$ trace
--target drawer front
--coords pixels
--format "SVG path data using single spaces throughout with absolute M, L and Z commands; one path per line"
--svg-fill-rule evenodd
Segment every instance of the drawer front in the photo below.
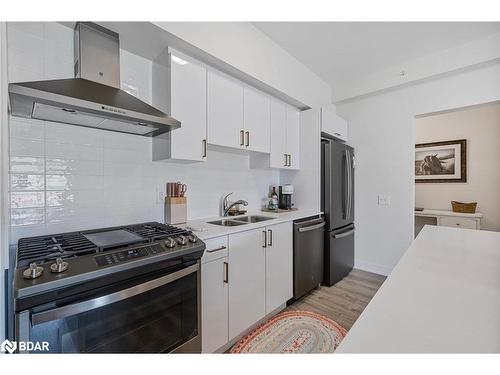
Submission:
M 215 238 L 204 240 L 206 247 L 204 254 L 202 258 L 202 263 L 205 263 L 228 256 L 228 240 L 227 236 L 223 236 Z
M 439 225 L 443 226 L 452 227 L 456 227 L 470 229 L 477 229 L 477 224 L 476 220 L 466 218 L 458 217 L 442 217 L 441 219 L 440 217 Z

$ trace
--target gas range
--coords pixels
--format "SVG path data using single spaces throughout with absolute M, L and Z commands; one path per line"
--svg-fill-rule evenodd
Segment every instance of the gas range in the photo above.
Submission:
M 190 254 L 198 253 L 204 249 L 204 243 L 188 230 L 156 222 L 147 222 L 138 224 L 26 238 L 18 240 L 16 269 L 14 279 L 14 297 L 23 297 L 86 281 L 129 269 L 173 258 L 185 257 Z
M 61 353 L 153 353 L 182 352 L 199 353 L 201 349 L 200 323 L 201 319 L 201 284 L 200 261 L 206 245 L 188 230 L 154 222 L 139 224 L 27 238 L 18 240 L 17 263 L 14 272 L 14 287 L 15 337 L 20 342 L 46 342 L 50 352 Z

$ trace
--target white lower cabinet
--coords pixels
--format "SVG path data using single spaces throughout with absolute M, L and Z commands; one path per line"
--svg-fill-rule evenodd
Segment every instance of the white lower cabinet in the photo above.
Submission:
M 221 348 L 270 313 L 286 303 L 293 296 L 293 241 L 292 222 L 277 224 L 207 240 L 205 253 L 202 259 L 201 277 L 202 283 L 202 352 L 211 353 Z
M 293 297 L 293 225 L 291 221 L 266 227 L 267 234 L 266 257 L 266 314 L 270 313 L 288 300 Z
M 229 339 L 232 339 L 265 316 L 266 291 L 265 268 L 265 255 L 264 238 L 265 228 L 261 228 L 229 235 Z
M 212 353 L 227 343 L 229 339 L 228 332 L 228 292 L 227 273 L 228 261 L 227 236 L 205 241 L 206 245 L 205 253 L 202 259 L 201 272 L 201 293 L 202 309 L 201 313 L 202 345 L 202 353 Z

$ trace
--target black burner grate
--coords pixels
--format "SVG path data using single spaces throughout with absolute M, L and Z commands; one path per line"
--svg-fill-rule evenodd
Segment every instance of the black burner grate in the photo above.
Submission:
M 33 262 L 40 263 L 46 261 L 53 260 L 59 257 L 65 258 L 95 253 L 108 250 L 100 248 L 86 238 L 83 234 L 112 230 L 124 229 L 141 236 L 144 240 L 138 242 L 151 242 L 164 239 L 170 236 L 175 236 L 187 234 L 187 230 L 156 222 L 149 222 L 140 224 L 86 231 L 78 232 L 74 232 L 26 238 L 23 238 L 18 241 L 17 258 L 17 267 L 24 267 Z
M 166 237 L 187 234 L 187 230 L 175 227 L 170 225 L 157 223 L 158 222 L 152 222 L 135 225 L 131 225 L 124 228 L 135 233 L 145 238 L 149 239 L 153 241 L 168 238 Z
M 83 255 L 99 251 L 93 243 L 88 240 L 79 232 L 74 232 L 70 233 L 60 234 L 27 238 L 23 238 L 18 241 L 17 259 L 19 267 L 27 265 L 32 262 L 41 262 L 61 257 L 65 258 L 71 256 Z

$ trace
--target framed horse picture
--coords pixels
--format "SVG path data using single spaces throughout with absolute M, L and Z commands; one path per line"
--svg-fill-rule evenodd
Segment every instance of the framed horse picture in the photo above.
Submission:
M 465 139 L 457 140 L 418 144 L 415 145 L 415 182 L 420 183 L 438 183 L 467 182 L 466 147 L 467 143 Z

